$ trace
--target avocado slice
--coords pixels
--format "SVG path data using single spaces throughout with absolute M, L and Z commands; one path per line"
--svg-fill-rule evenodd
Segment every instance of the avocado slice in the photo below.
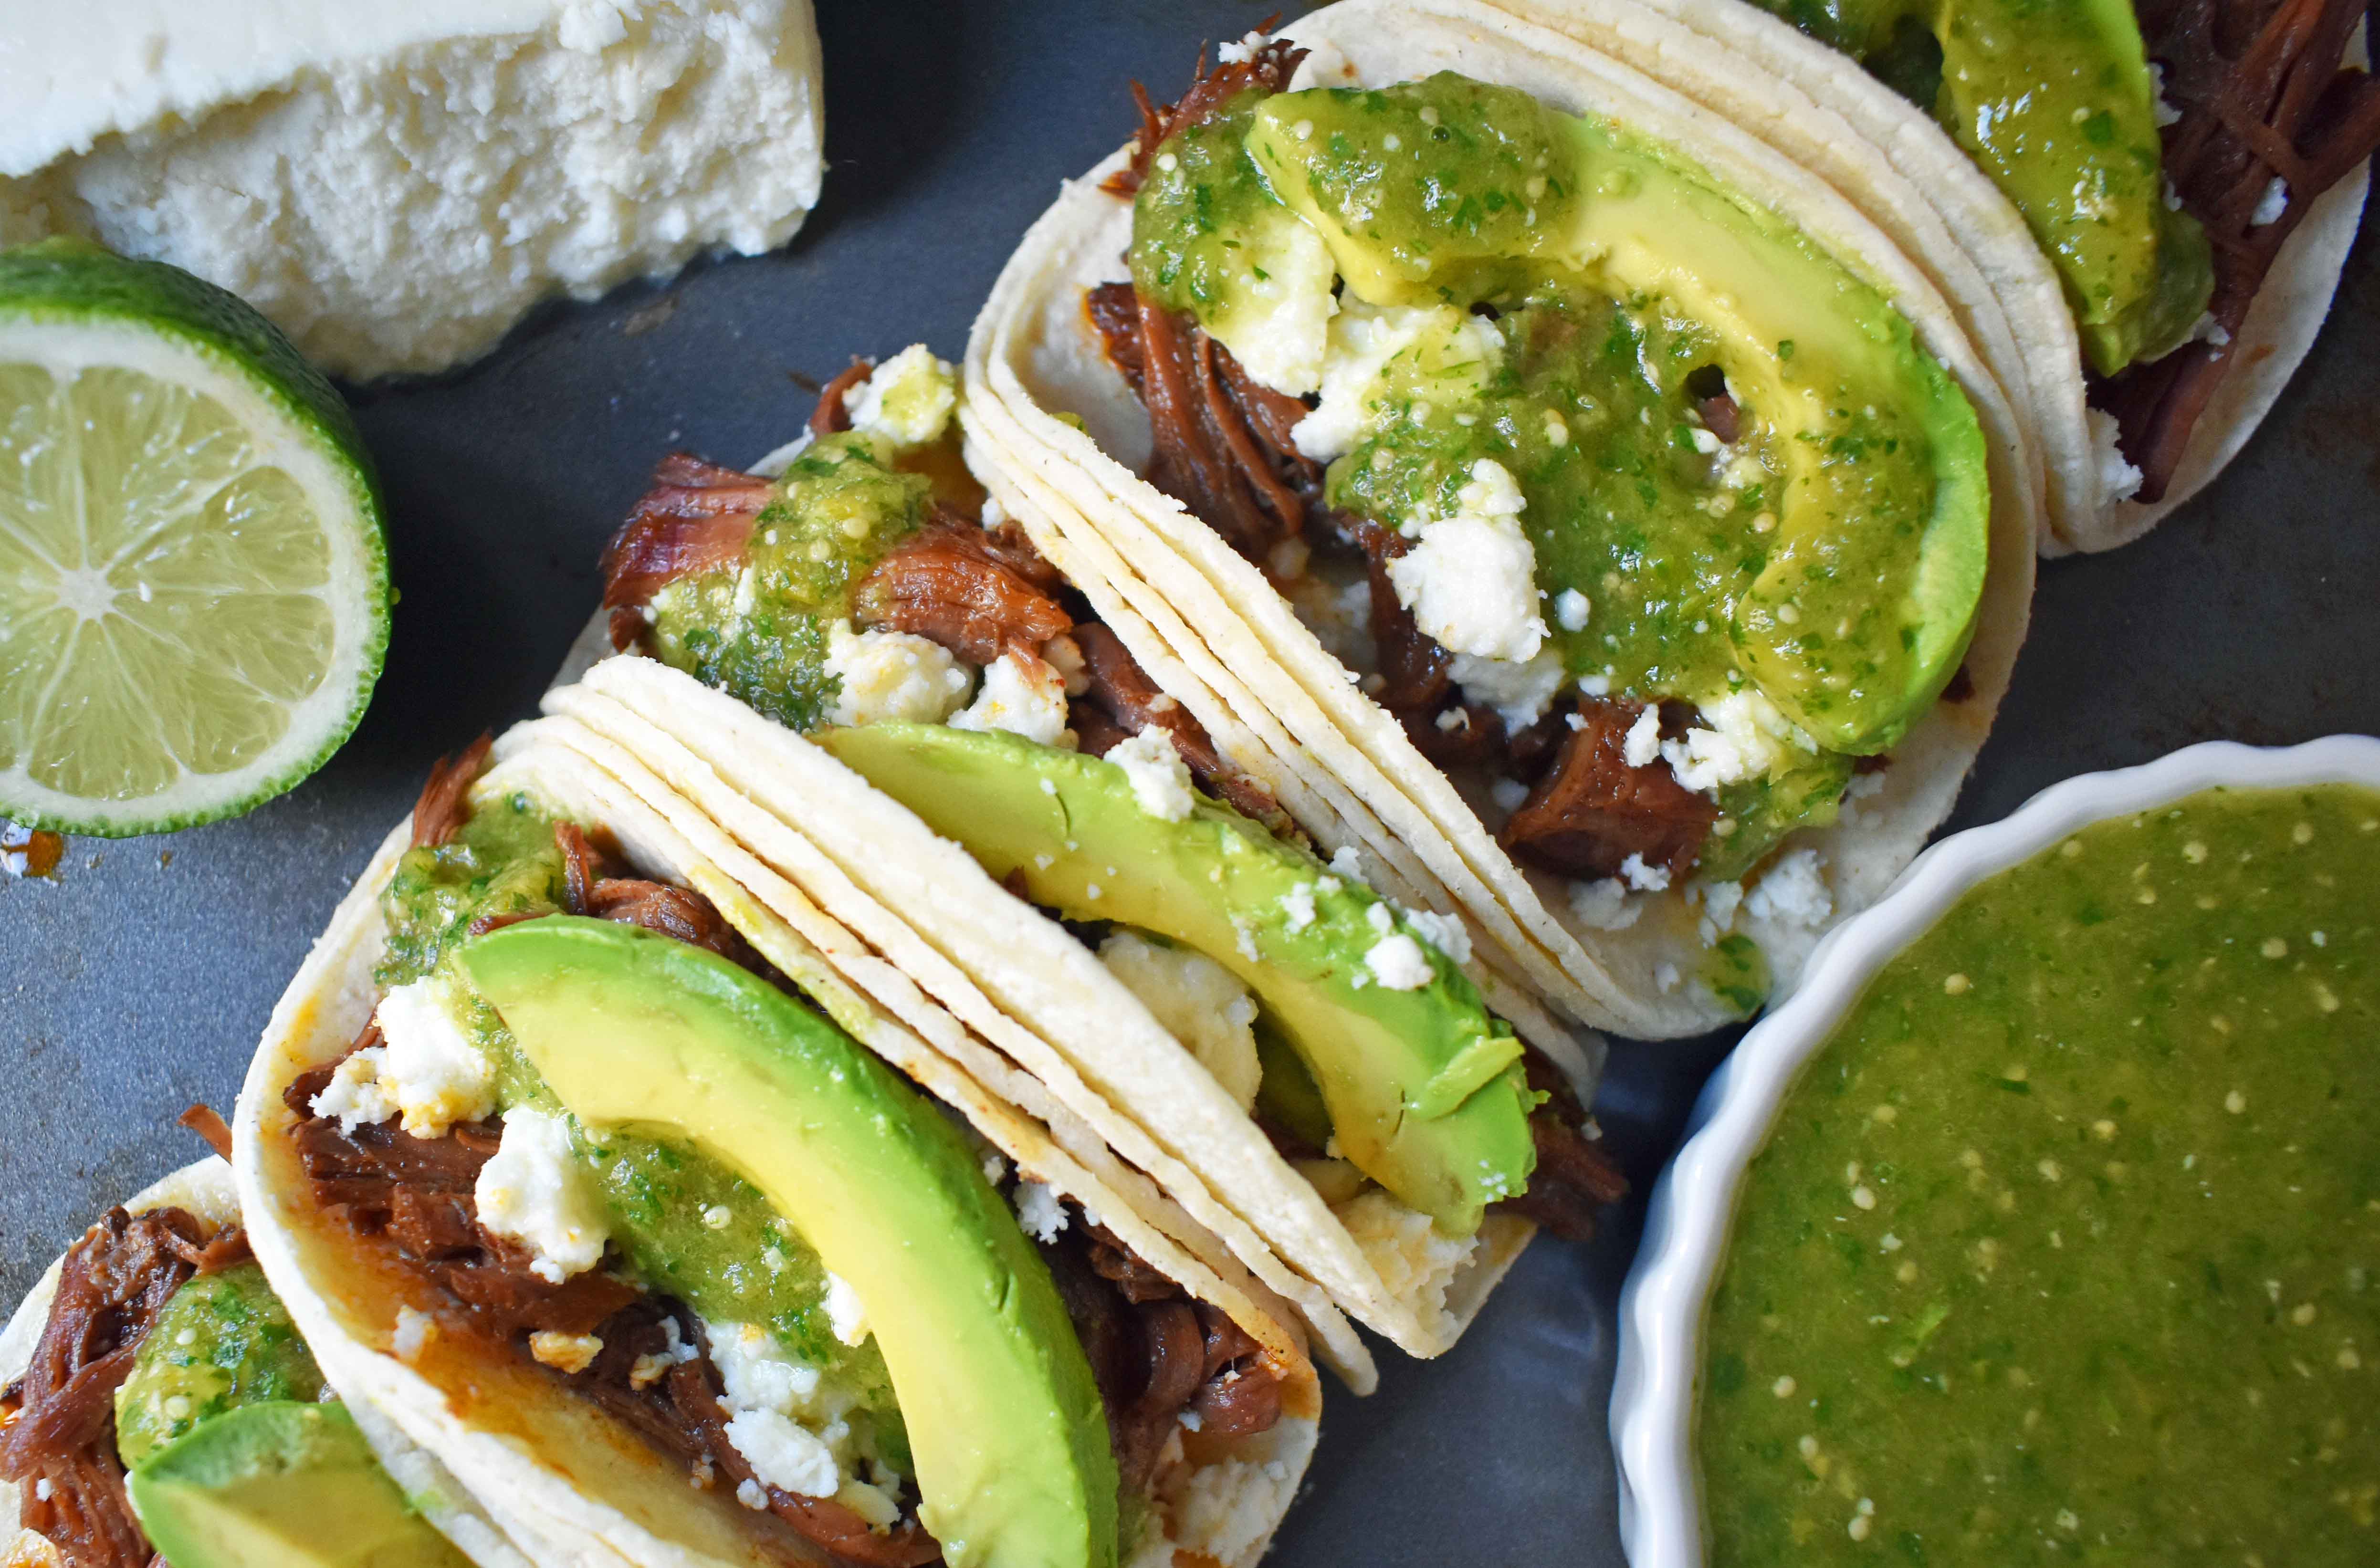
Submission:
M 493 930 L 460 949 L 465 968 L 562 1105 L 590 1128 L 633 1128 L 692 1146 L 748 1179 L 832 1271 L 855 1287 L 900 1398 L 923 1501 L 919 1513 L 954 1568 L 1111 1568 L 1118 1557 L 1118 1478 L 1101 1402 L 1087 1357 L 1046 1267 L 957 1129 L 881 1063 L 820 1015 L 741 968 L 703 950 L 625 924 L 558 916 Z
M 1755 566 L 1727 626 L 1736 665 L 1822 748 L 1858 755 L 1888 750 L 1940 694 L 1969 644 L 1987 563 L 1989 504 L 1985 441 L 1973 406 L 1881 292 L 1751 197 L 1725 187 L 1672 148 L 1603 118 L 1565 115 L 1523 91 L 1446 74 L 1379 90 L 1317 90 L 1276 95 L 1257 107 L 1245 145 L 1278 197 L 1321 233 L 1351 293 L 1374 307 L 1524 302 L 1537 290 L 1587 290 L 1643 313 L 1695 322 L 1783 488 L 1775 508 L 1750 521 L 1736 557 Z M 1514 453 L 1525 478 L 1533 453 Z
M 1381 984 L 1366 959 L 1391 936 L 1416 935 L 1383 899 L 1229 808 L 1201 797 L 1179 821 L 1148 814 L 1122 766 L 1008 735 L 905 723 L 832 730 L 818 738 L 841 760 L 968 850 L 995 880 L 1021 879 L 1026 898 L 1075 920 L 1111 921 L 1156 933 L 1223 965 L 1255 993 L 1268 1023 L 1304 1062 L 1320 1090 L 1341 1153 L 1374 1180 L 1451 1235 L 1474 1233 L 1488 1204 L 1522 1192 L 1536 1159 L 1519 1043 L 1453 963 L 1423 941 L 1430 978 L 1410 990 Z
M 468 1559 L 409 1506 L 396 1484 L 381 1467 L 350 1414 L 340 1404 L 275 1401 L 243 1405 L 209 1419 L 153 1453 L 128 1474 L 128 1493 L 137 1517 L 161 1557 L 182 1568 L 248 1568 L 270 1562 L 298 1568 L 468 1568 Z

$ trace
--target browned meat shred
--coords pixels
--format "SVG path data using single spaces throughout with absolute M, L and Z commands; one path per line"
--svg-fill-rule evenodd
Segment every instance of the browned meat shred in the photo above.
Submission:
M 1625 738 L 1643 705 L 1616 699 L 1585 699 L 1575 708 L 1581 723 L 1564 741 L 1549 770 L 1506 823 L 1498 840 L 1514 857 L 1562 876 L 1584 879 L 1614 877 L 1630 856 L 1680 877 L 1692 869 L 1719 813 L 1714 802 L 1683 787 L 1665 765 L 1630 766 L 1625 758 Z
M 846 405 L 850 394 L 871 379 L 873 367 L 868 361 L 855 356 L 848 366 L 820 388 L 820 399 L 808 422 L 809 430 L 816 438 L 842 432 L 853 428 Z
M 2141 0 L 2138 11 L 2148 55 L 2164 67 L 2164 95 L 2180 116 L 2163 131 L 2164 166 L 2184 210 L 2203 224 L 2212 246 L 2216 284 L 2208 312 L 2234 341 L 2222 346 L 2198 341 L 2095 386 L 2092 401 L 2118 419 L 2122 451 L 2144 475 L 2136 500 L 2161 500 L 2234 352 L 2250 307 L 2282 247 L 2318 198 L 2380 148 L 2380 82 L 2342 62 L 2350 34 L 2367 12 L 2362 0 Z M 2257 226 L 2252 216 L 2275 177 L 2287 182 L 2287 202 L 2277 221 Z
M 1165 731 L 1199 786 L 1278 834 L 1294 836 L 1296 828 L 1268 789 L 1223 760 L 1201 724 L 1177 699 L 1160 690 L 1114 633 L 1103 625 L 1090 624 L 1076 628 L 1075 640 L 1083 657 L 1088 689 L 1072 704 L 1072 719 L 1083 751 L 1102 756 L 1112 746 L 1154 725 Z
M 1591 1240 L 1599 1209 L 1625 1196 L 1629 1184 L 1586 1128 L 1587 1116 L 1566 1077 L 1549 1059 L 1533 1047 L 1524 1050 L 1524 1062 L 1529 1088 L 1549 1097 L 1532 1112 L 1530 1123 L 1537 1158 L 1524 1195 L 1505 1201 L 1498 1208 L 1531 1218 L 1550 1234 L 1567 1240 Z
M 1153 105 L 1143 85 L 1135 79 L 1131 88 L 1141 120 L 1128 164 L 1103 182 L 1102 188 L 1120 197 L 1137 192 L 1162 141 L 1182 129 L 1205 120 L 1241 91 L 1255 86 L 1274 92 L 1283 91 L 1307 52 L 1279 39 L 1265 43 L 1247 60 L 1222 65 L 1209 74 L 1203 47 L 1196 66 L 1193 84 L 1180 100 L 1161 110 Z M 1258 30 L 1269 31 L 1278 20 L 1278 15 L 1260 25 Z
M 1010 650 L 1036 657 L 1046 641 L 1071 629 L 1074 618 L 1028 573 L 1033 568 L 1019 557 L 1020 549 L 1047 574 L 1048 567 L 1023 540 L 998 536 L 940 508 L 929 528 L 891 551 L 858 585 L 854 595 L 854 616 L 864 625 L 914 634 L 934 641 L 972 664 L 989 664 Z
M 466 818 L 466 794 L 483 768 L 492 743 L 492 735 L 484 732 L 459 754 L 441 758 L 433 767 L 418 798 L 412 818 L 411 845 L 418 849 L 443 845 Z
M 209 1240 L 202 1222 L 176 1207 L 135 1216 L 116 1207 L 78 1241 L 63 1260 L 56 1294 L 26 1371 L 8 1392 L 14 1415 L 0 1433 L 0 1479 L 20 1483 L 18 1523 L 48 1538 L 74 1568 L 146 1568 L 155 1557 L 126 1499 L 124 1470 L 116 1450 L 114 1397 L 166 1302 L 190 1277 L 246 1257 L 245 1239 L 236 1230 Z
M 606 580 L 602 606 L 610 612 L 613 647 L 625 650 L 642 636 L 646 624 L 642 612 L 654 594 L 678 577 L 708 570 L 739 558 L 747 548 L 753 525 L 771 497 L 771 486 L 765 479 L 707 462 L 682 452 L 670 454 L 656 468 L 651 485 L 601 553 L 599 564 Z
M 223 1118 L 209 1105 L 200 1101 L 188 1107 L 177 1121 L 180 1125 L 197 1134 L 221 1158 L 228 1161 L 233 1156 L 232 1134 Z

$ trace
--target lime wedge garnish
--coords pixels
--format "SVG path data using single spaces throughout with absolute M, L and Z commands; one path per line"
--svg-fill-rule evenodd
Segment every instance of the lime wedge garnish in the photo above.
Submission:
M 78 240 L 52 240 L 0 254 L 0 817 L 55 831 L 111 836 L 175 829 L 243 811 L 295 785 L 334 752 L 361 716 L 384 655 L 391 598 L 378 488 L 351 417 L 335 390 L 260 315 L 232 296 L 169 265 L 128 261 Z

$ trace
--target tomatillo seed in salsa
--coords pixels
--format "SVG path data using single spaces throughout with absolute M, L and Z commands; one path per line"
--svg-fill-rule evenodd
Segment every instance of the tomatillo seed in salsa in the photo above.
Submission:
M 2350 785 L 2215 793 L 2091 827 L 1980 885 L 1888 966 L 1803 1072 L 1743 1180 L 1726 1260 L 1708 1306 L 1696 1436 L 1711 1563 L 2123 1564 L 2366 1568 L 2380 1561 L 2380 794 Z

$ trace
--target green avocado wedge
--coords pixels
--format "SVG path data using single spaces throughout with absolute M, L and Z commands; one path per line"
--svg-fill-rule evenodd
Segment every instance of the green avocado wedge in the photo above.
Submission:
M 628 1128 L 689 1144 L 747 1178 L 858 1297 L 900 1398 L 922 1497 L 918 1513 L 954 1568 L 1112 1568 L 1118 1554 L 1119 1477 L 1090 1366 L 1046 1267 L 957 1129 L 869 1052 L 790 996 L 710 953 L 626 925 L 558 915 L 491 932 L 460 950 L 467 971 L 563 1106 L 590 1129 Z
M 378 1462 L 348 1411 L 337 1404 L 266 1402 L 243 1405 L 212 1418 L 154 1453 L 129 1473 L 127 1489 L 134 1512 L 161 1558 L 181 1568 L 252 1568 L 267 1563 L 293 1568 L 466 1568 L 469 1560 L 415 1511 Z
M 1303 1060 L 1320 1093 L 1340 1153 L 1404 1203 L 1429 1215 L 1443 1233 L 1475 1233 L 1488 1204 L 1523 1192 L 1536 1159 L 1519 1043 L 1457 966 L 1376 894 L 1227 807 L 1200 797 L 1178 821 L 1148 813 L 1121 765 L 1004 734 L 908 723 L 886 723 L 828 731 L 817 738 L 846 764 L 967 849 L 995 880 L 1020 879 L 1027 899 L 1074 920 L 1112 922 L 1157 934 L 1223 965 L 1255 993 L 1266 1024 Z M 1427 959 L 1428 978 L 1404 990 L 1384 983 L 1366 956 L 1401 937 Z

